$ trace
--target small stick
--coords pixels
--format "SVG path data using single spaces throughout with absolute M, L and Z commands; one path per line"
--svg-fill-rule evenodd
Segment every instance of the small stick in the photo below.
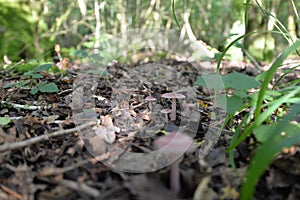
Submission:
M 58 184 L 62 186 L 66 187 L 75 191 L 79 191 L 87 194 L 95 198 L 99 197 L 101 192 L 85 183 L 81 183 L 69 180 L 64 179 L 62 180 L 56 180 L 51 178 L 39 177 L 40 180 L 45 181 L 51 183 Z
M 9 105 L 15 108 L 19 108 L 29 110 L 36 110 L 49 109 L 53 106 L 50 105 L 46 106 L 39 106 L 27 105 L 23 105 L 10 102 L 5 101 L 1 101 L 1 104 L 4 104 Z
M 76 127 L 71 129 L 61 130 L 51 133 L 42 135 L 25 140 L 19 142 L 11 143 L 6 143 L 2 145 L 0 145 L 0 153 L 10 150 L 21 148 L 34 144 L 39 142 L 48 140 L 50 138 L 63 135 L 66 134 L 72 133 L 83 129 L 93 125 L 96 125 L 96 122 L 89 122 Z
M 1 189 L 12 196 L 20 200 L 24 200 L 23 199 L 22 195 L 21 195 L 18 193 L 12 190 L 4 185 L 0 184 Z

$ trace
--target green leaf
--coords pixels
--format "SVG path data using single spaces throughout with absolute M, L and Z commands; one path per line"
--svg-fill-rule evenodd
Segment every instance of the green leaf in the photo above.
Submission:
M 33 96 L 34 95 L 38 92 L 38 88 L 37 87 L 33 87 L 30 92 Z
M 254 156 L 251 160 L 249 167 L 248 166 L 247 178 L 245 182 L 242 186 L 241 193 L 241 200 L 247 200 L 252 198 L 256 184 L 259 179 L 265 170 L 272 161 L 277 153 L 281 152 L 283 148 L 292 146 L 300 142 L 300 127 L 297 125 L 289 123 L 299 116 L 300 110 L 300 104 L 295 104 L 291 109 L 291 111 L 277 124 L 273 126 L 264 133 L 265 134 L 270 136 L 267 139 L 264 144 L 257 149 Z
M 44 65 L 37 66 L 34 70 L 34 72 L 48 71 L 52 66 L 52 64 L 42 64 Z
M 23 80 L 19 82 L 17 86 L 21 87 L 25 87 L 29 82 L 29 80 Z
M 31 71 L 24 73 L 23 76 L 28 77 L 32 76 L 33 72 Z
M 44 81 L 42 81 L 40 82 L 36 85 L 38 88 L 43 86 L 48 83 Z
M 241 98 L 242 99 L 244 99 L 248 97 L 248 94 L 246 92 L 242 91 L 234 91 L 231 93 L 235 96 L 237 96 Z
M 298 40 L 292 45 L 283 51 L 282 53 L 275 61 L 267 72 L 263 82 L 262 83 L 259 93 L 257 101 L 257 106 L 255 112 L 255 117 L 258 118 L 261 112 L 261 109 L 266 91 L 268 90 L 268 86 L 271 81 L 274 77 L 274 75 L 283 62 L 293 51 L 298 50 L 296 49 L 300 47 L 300 40 Z
M 254 78 L 256 77 L 251 77 L 247 75 L 239 73 L 231 73 L 233 74 L 229 74 L 223 77 L 225 88 L 230 88 L 240 90 L 247 90 L 249 89 L 258 87 L 261 84 Z
M 16 82 L 10 83 L 2 87 L 4 88 L 19 87 L 23 87 L 27 85 L 29 81 L 27 80 L 23 80 L 19 82 Z
M 243 105 L 243 101 L 240 97 L 236 96 L 233 96 L 229 97 L 225 95 L 218 95 L 216 99 L 217 104 L 229 114 L 233 114 L 237 111 L 241 109 Z
M 54 93 L 59 91 L 59 90 L 56 84 L 54 83 L 49 83 L 47 84 L 43 84 L 45 85 L 38 86 L 38 88 L 41 92 Z
M 35 79 L 42 78 L 44 77 L 40 74 L 36 73 L 32 71 L 28 72 L 27 72 L 23 74 L 23 76 L 28 77 L 34 78 Z
M 2 87 L 5 88 L 11 88 L 16 86 L 20 83 L 16 82 L 12 82 L 14 83 L 10 83 Z
M 274 131 L 274 126 L 266 125 L 262 125 L 257 128 L 253 130 L 253 133 L 255 137 L 259 142 L 263 143 L 267 141 L 269 139 L 270 135 L 270 134 L 267 133 L 272 133 L 273 129 Z
M 194 82 L 194 86 L 198 86 L 207 87 L 211 89 L 223 89 L 225 88 L 223 83 L 222 76 L 221 76 L 217 74 L 208 74 L 206 75 L 198 76 L 196 81 Z
M 4 126 L 11 122 L 11 119 L 8 117 L 0 117 L 0 125 Z
M 70 56 L 75 56 L 79 58 L 86 58 L 88 56 L 88 52 L 84 50 L 74 50 L 70 52 Z
M 281 152 L 283 148 L 290 147 L 300 142 L 300 128 L 296 125 L 284 122 L 274 128 L 275 129 L 269 129 L 270 132 L 264 133 L 270 135 L 269 139 L 259 148 L 256 151 L 254 156 L 251 160 L 248 170 L 246 182 L 242 185 L 241 194 L 241 199 L 244 200 L 252 199 L 255 187 L 257 182 L 265 170 L 272 161 L 277 153 Z M 285 134 L 283 137 L 281 134 L 283 131 Z
M 34 74 L 36 73 L 32 74 L 32 78 L 36 79 L 40 78 L 43 78 L 44 76 L 40 74 Z

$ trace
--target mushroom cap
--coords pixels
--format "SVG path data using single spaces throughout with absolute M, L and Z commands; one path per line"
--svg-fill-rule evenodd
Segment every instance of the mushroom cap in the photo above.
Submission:
M 169 134 L 164 136 L 159 137 L 154 143 L 154 144 L 158 149 L 163 148 L 162 150 L 167 153 L 182 154 L 186 152 L 192 152 L 196 150 L 196 146 L 194 145 L 193 140 L 190 136 L 183 134 L 175 132 L 173 132 Z
M 185 96 L 181 94 L 173 92 L 169 93 L 162 94 L 163 99 L 164 98 L 168 98 L 171 99 L 175 98 L 179 99 L 180 98 L 185 98 Z
M 154 101 L 158 100 L 154 97 L 150 95 L 151 96 L 148 96 L 144 99 L 147 101 Z
M 197 106 L 193 103 L 183 103 L 182 105 L 183 109 L 188 110 L 191 108 L 195 108 Z
M 162 113 L 166 113 L 166 114 L 171 112 L 172 110 L 168 108 L 166 108 L 160 111 Z

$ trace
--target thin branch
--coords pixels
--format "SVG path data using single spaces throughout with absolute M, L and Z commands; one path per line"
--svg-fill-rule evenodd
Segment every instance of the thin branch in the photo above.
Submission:
M 21 148 L 44 141 L 49 140 L 47 139 L 51 138 L 67 134 L 75 132 L 96 124 L 97 123 L 92 121 L 81 125 L 77 127 L 71 129 L 61 130 L 52 133 L 41 135 L 36 137 L 21 141 L 13 143 L 6 143 L 2 145 L 0 145 L 0 153 L 10 150 Z
M 81 183 L 70 180 L 62 179 L 64 180 L 56 180 L 52 178 L 39 177 L 39 179 L 47 182 L 50 183 L 58 184 L 73 190 L 75 191 L 79 191 L 89 195 L 95 198 L 98 198 L 100 195 L 101 194 L 100 191 L 94 188 L 83 182 L 84 183 Z
M 2 184 L 0 184 L 0 188 L 7 193 L 16 198 L 20 200 L 24 200 L 23 199 L 22 195 L 14 191 L 6 186 Z
M 10 102 L 5 101 L 1 101 L 1 104 L 5 104 L 17 109 L 18 108 L 29 110 L 38 110 L 49 109 L 53 106 L 50 105 L 44 106 L 38 106 L 26 105 L 18 104 Z

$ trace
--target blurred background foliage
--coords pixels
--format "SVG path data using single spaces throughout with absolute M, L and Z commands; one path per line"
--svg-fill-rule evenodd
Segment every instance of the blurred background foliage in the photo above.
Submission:
M 174 0 L 175 14 L 180 26 L 177 25 L 172 12 L 172 0 L 109 0 L 103 1 L 94 0 L 0 0 L 0 55 L 2 59 L 5 54 L 13 61 L 17 61 L 22 58 L 50 59 L 54 45 L 58 44 L 69 52 L 76 49 L 82 49 L 94 45 L 95 38 L 98 39 L 126 31 L 132 28 L 162 28 L 182 31 L 184 24 L 189 24 L 196 38 L 221 51 L 232 41 L 239 36 L 254 31 L 259 31 L 235 45 L 236 51 L 240 51 L 240 55 L 233 51 L 233 59 L 242 59 L 247 52 L 259 61 L 270 61 L 289 44 L 300 36 L 300 21 L 299 17 L 300 1 L 286 0 L 251 0 L 248 12 L 248 23 L 245 24 L 244 12 L 247 7 L 241 0 L 225 0 L 221 1 L 211 0 Z M 267 31 L 278 31 L 279 34 Z

